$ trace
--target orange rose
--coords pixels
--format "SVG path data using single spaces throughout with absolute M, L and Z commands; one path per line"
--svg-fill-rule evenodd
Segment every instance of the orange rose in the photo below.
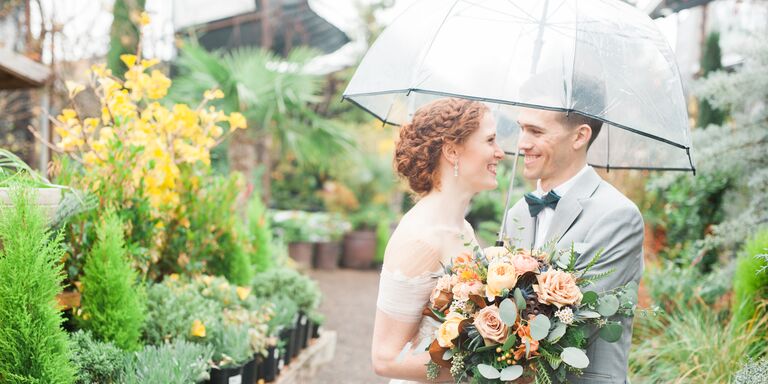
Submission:
M 581 300 L 583 295 L 577 285 L 575 276 L 569 273 L 557 270 L 551 269 L 546 272 L 537 276 L 538 285 L 533 285 L 533 289 L 537 293 L 539 302 L 546 304 L 554 304 L 558 309 L 565 305 L 577 305 Z

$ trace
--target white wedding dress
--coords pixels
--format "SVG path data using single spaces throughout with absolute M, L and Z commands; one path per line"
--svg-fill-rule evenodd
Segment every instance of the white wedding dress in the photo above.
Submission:
M 411 340 L 411 349 L 416 349 L 425 338 L 433 339 L 440 324 L 437 320 L 422 315 L 423 310 L 429 301 L 430 294 L 437 283 L 437 277 L 443 274 L 443 265 L 447 265 L 453 257 L 465 252 L 470 252 L 477 243 L 470 224 L 466 223 L 467 228 L 464 233 L 447 230 L 438 230 L 436 234 L 425 235 L 426 239 L 415 237 L 400 244 L 403 254 L 418 255 L 413 257 L 403 258 L 397 257 L 401 250 L 388 248 L 384 266 L 381 272 L 377 308 L 394 319 L 404 322 L 419 322 L 418 331 Z M 424 381 L 391 380 L 389 384 L 413 384 L 427 382 L 426 377 Z M 470 243 L 469 247 L 464 243 Z

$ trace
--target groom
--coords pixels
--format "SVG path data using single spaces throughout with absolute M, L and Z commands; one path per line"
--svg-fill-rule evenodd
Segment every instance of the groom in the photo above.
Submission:
M 614 273 L 586 287 L 590 291 L 601 292 L 622 286 L 632 281 L 639 283 L 643 269 L 643 219 L 636 205 L 599 176 L 587 163 L 587 150 L 599 133 L 603 122 L 579 114 L 530 109 L 525 109 L 518 115 L 518 123 L 521 129 L 518 148 L 525 156 L 523 176 L 537 182 L 537 189 L 520 200 L 508 211 L 506 234 L 512 237 L 513 245 L 526 248 L 538 247 L 554 241 L 557 249 L 570 249 L 572 244 L 579 257 L 575 268 L 582 270 L 598 250 L 603 250 L 600 259 L 590 271 L 590 275 L 602 273 L 613 269 Z M 614 343 L 605 342 L 595 334 L 590 338 L 587 353 L 590 363 L 581 376 L 568 375 L 568 383 L 618 384 L 628 382 L 628 357 L 631 341 L 632 319 L 624 319 L 621 339 Z

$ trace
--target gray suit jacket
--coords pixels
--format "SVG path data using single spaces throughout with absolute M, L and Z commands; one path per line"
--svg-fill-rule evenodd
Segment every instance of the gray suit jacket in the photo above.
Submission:
M 643 253 L 642 248 L 644 233 L 643 219 L 636 205 L 598 175 L 592 168 L 578 177 L 574 185 L 557 204 L 551 225 L 545 236 L 545 242 L 556 241 L 556 249 L 569 249 L 573 243 L 580 254 L 575 268 L 582 270 L 598 250 L 603 249 L 603 253 L 599 261 L 590 271 L 590 275 L 614 269 L 613 273 L 585 288 L 598 293 L 621 286 L 633 281 L 639 284 L 643 270 Z M 627 383 L 628 359 L 631 342 L 632 319 L 624 319 L 624 331 L 620 340 L 614 343 L 608 343 L 594 334 L 590 338 L 591 345 L 586 349 L 590 364 L 581 377 L 569 376 L 568 383 L 583 383 L 610 384 Z M 512 242 L 520 247 L 529 248 L 533 245 L 534 219 L 530 216 L 526 202 L 522 198 L 508 212 L 506 234 L 512 238 Z

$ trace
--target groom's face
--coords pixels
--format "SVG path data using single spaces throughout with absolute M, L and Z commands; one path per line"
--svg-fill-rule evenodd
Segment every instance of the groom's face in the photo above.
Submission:
M 518 123 L 521 129 L 518 147 L 525 155 L 523 176 L 529 179 L 540 179 L 544 180 L 556 178 L 558 172 L 568 168 L 574 161 L 576 154 L 572 145 L 574 137 L 574 131 L 563 124 L 562 112 L 523 108 L 518 116 Z

